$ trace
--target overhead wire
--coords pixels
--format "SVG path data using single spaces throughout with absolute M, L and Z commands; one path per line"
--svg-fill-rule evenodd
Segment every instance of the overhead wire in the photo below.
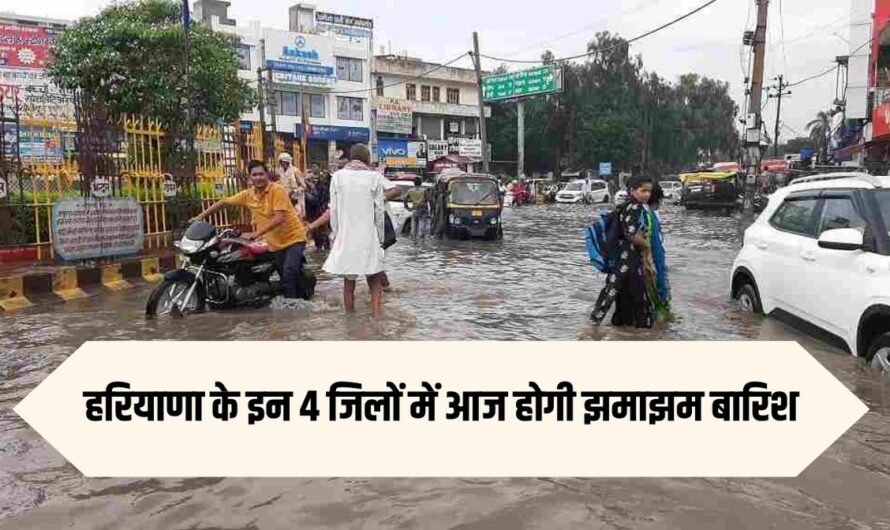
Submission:
M 654 29 L 625 41 L 618 45 L 603 49 L 594 50 L 586 53 L 560 58 L 554 59 L 554 62 L 563 62 L 582 58 L 618 49 L 652 35 L 678 23 L 703 10 L 719 0 L 710 0 L 695 9 L 660 26 Z M 480 54 L 480 57 L 503 63 L 528 64 L 541 64 L 543 60 L 521 60 L 509 59 Z

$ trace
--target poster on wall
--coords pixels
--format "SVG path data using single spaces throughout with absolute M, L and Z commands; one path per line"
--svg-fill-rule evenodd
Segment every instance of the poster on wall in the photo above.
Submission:
M 133 198 L 93 198 L 67 197 L 59 200 L 53 205 L 52 228 L 55 253 L 63 260 L 68 261 L 106 257 L 134 255 L 142 250 L 144 237 L 143 213 L 140 204 Z
M 409 135 L 412 133 L 413 125 L 413 110 L 410 104 L 406 102 L 392 99 L 384 99 L 380 98 L 375 101 L 376 107 L 377 130 L 380 132 Z
M 48 66 L 49 51 L 61 30 L 53 28 L 19 23 L 12 20 L 0 18 L 0 67 L 5 67 L 42 70 Z

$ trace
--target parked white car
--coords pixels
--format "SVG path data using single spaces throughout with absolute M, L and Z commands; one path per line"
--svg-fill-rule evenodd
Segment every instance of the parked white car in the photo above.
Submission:
M 414 183 L 409 180 L 392 180 L 392 183 L 402 190 L 399 198 L 387 201 L 387 207 L 393 222 L 397 234 L 402 234 L 406 224 L 410 224 L 412 215 L 412 212 L 406 209 L 404 205 L 404 199 L 407 191 L 414 187 Z M 429 190 L 433 186 L 431 183 L 425 182 L 421 185 Z
M 610 199 L 608 184 L 602 180 L 591 180 L 579 179 L 568 183 L 564 188 L 557 193 L 556 198 L 556 202 L 561 203 L 607 203 Z
M 660 181 L 659 183 L 664 193 L 664 198 L 669 199 L 679 199 L 681 195 L 682 189 L 682 183 L 678 181 Z
M 886 369 L 890 367 L 890 211 L 890 177 L 876 177 L 859 173 L 835 173 L 798 179 L 770 196 L 768 205 L 744 234 L 743 246 L 732 267 L 730 288 L 732 296 L 746 309 L 767 314 L 779 311 L 789 314 L 837 338 L 852 354 L 863 357 Z

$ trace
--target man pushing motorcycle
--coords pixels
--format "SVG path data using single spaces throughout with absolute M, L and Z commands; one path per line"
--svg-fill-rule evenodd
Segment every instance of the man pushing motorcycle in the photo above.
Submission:
M 288 194 L 281 185 L 271 182 L 267 168 L 262 161 L 252 160 L 247 165 L 252 187 L 233 196 L 220 200 L 191 220 L 199 221 L 228 206 L 237 206 L 249 208 L 256 232 L 242 234 L 243 239 L 254 240 L 265 239 L 269 251 L 274 253 L 279 274 L 281 278 L 282 294 L 285 298 L 299 298 L 301 271 L 306 241 L 306 230 L 289 198 Z

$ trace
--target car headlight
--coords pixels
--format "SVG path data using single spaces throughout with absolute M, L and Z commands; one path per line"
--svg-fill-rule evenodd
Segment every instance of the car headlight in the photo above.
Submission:
M 191 240 L 183 237 L 180 242 L 179 247 L 184 253 L 189 254 L 193 254 L 198 252 L 203 246 L 203 242 L 201 241 Z
M 492 225 L 496 225 L 498 222 L 498 218 L 496 217 L 492 217 L 490 223 Z

